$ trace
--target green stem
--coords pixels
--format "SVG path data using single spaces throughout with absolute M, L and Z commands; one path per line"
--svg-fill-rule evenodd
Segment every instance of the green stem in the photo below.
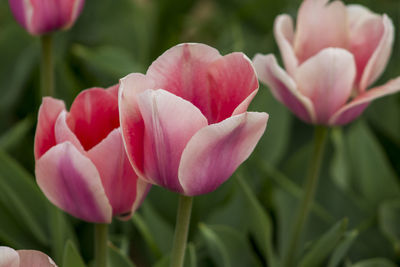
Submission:
M 46 96 L 53 96 L 54 90 L 54 69 L 53 65 L 52 44 L 52 35 L 48 34 L 49 35 L 45 35 L 41 36 L 42 53 L 41 56 L 42 57 L 41 62 L 41 93 L 43 97 Z
M 297 248 L 301 235 L 304 226 L 307 220 L 310 209 L 314 199 L 315 192 L 318 182 L 319 174 L 322 163 L 328 128 L 321 126 L 316 126 L 315 130 L 314 143 L 313 153 L 311 161 L 309 167 L 307 178 L 304 185 L 304 192 L 298 211 L 294 226 L 286 255 L 284 259 L 284 266 L 290 267 L 294 266 L 295 258 L 297 254 Z
M 187 239 L 191 213 L 193 198 L 188 196 L 180 195 L 179 202 L 175 232 L 172 252 L 171 257 L 171 267 L 183 267 L 186 245 Z
M 108 232 L 108 224 L 95 224 L 95 267 L 107 267 L 107 252 Z

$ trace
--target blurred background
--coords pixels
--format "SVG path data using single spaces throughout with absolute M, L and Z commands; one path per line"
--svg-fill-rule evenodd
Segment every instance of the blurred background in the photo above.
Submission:
M 81 90 L 91 87 L 107 87 L 117 83 L 119 79 L 132 72 L 145 72 L 152 61 L 170 47 L 182 42 L 201 42 L 215 47 L 223 54 L 243 50 L 251 59 L 257 53 L 279 53 L 272 32 L 274 19 L 278 14 L 287 13 L 295 17 L 301 0 L 117 0 L 87 0 L 83 12 L 72 30 L 55 34 L 56 85 L 55 96 L 65 101 L 68 107 Z M 316 266 L 399 266 L 400 256 L 400 94 L 374 102 L 360 118 L 348 126 L 331 130 L 316 199 L 303 242 L 302 258 L 321 258 Z M 301 184 L 306 172 L 314 127 L 302 123 L 273 98 L 265 86 L 260 85 L 260 90 L 249 109 L 255 111 L 264 111 L 270 113 L 270 121 L 266 132 L 253 154 L 226 183 L 213 193 L 195 198 L 186 262 L 187 266 L 266 266 L 272 266 L 275 257 L 279 258 L 287 243 L 287 237 L 296 207 L 302 193 Z M 85 261 L 90 262 L 93 254 L 93 226 L 61 213 L 47 201 L 36 185 L 34 178 L 33 142 L 37 113 L 41 100 L 39 86 L 40 43 L 38 38 L 31 37 L 13 19 L 6 0 L 0 0 L 0 243 L 17 249 L 24 248 L 38 249 L 48 253 L 61 267 L 65 253 L 78 250 Z M 128 259 L 133 260 L 135 266 L 164 266 L 171 248 L 178 196 L 161 188 L 153 187 L 143 205 L 129 222 L 113 221 L 110 233 L 113 244 L 110 248 L 115 266 L 134 266 Z M 395 46 L 388 67 L 377 84 L 381 84 L 400 75 L 400 2 L 396 0 L 346 1 L 346 3 L 361 3 L 377 13 L 387 13 L 393 20 L 396 30 Z

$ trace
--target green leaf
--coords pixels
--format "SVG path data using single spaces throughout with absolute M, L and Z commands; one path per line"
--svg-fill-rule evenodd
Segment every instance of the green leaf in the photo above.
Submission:
M 74 245 L 74 243 L 73 242 L 69 240 L 66 244 L 65 246 L 63 258 L 63 267 L 86 267 L 86 266 L 78 251 Z
M 333 144 L 334 150 L 333 156 L 331 161 L 330 170 L 331 177 L 334 183 L 340 188 L 345 191 L 351 190 L 351 183 L 350 185 L 351 180 L 349 168 L 348 163 L 348 154 L 345 148 L 345 142 L 342 129 L 338 127 L 331 130 L 331 139 Z
M 347 219 L 343 219 L 343 220 L 337 223 L 330 229 L 319 239 L 312 245 L 310 251 L 306 253 L 300 262 L 298 267 L 320 266 L 329 255 L 334 249 L 342 238 L 345 231 L 347 227 Z
M 260 264 L 252 253 L 249 243 L 243 234 L 235 229 L 223 225 L 213 226 L 208 226 L 200 222 L 199 227 L 204 238 L 210 255 L 214 263 L 218 266 L 230 267 L 255 266 L 260 266 Z
M 32 128 L 34 124 L 34 121 L 32 117 L 29 116 L 24 119 L 20 121 L 14 126 L 5 133 L 4 134 L 0 136 L 0 149 L 7 150 L 14 148 L 29 132 Z
M 379 225 L 381 230 L 389 239 L 394 244 L 394 248 L 397 254 L 400 255 L 400 200 L 395 200 L 391 201 L 384 202 L 380 207 L 379 212 Z
M 110 244 L 108 246 L 108 250 L 109 256 L 108 254 L 109 266 L 112 267 L 133 267 L 135 266 L 129 258 L 125 255 L 117 248 L 114 246 Z
M 396 267 L 397 265 L 390 261 L 386 259 L 380 258 L 376 258 L 374 259 L 370 259 L 361 261 L 355 264 L 351 265 L 351 267 Z
M 334 251 L 329 261 L 328 267 L 337 267 L 346 255 L 358 235 L 358 231 L 354 230 L 345 234 L 343 240 L 340 241 L 340 242 Z
M 153 235 L 150 230 L 148 225 L 145 222 L 141 215 L 137 212 L 132 216 L 132 221 L 135 226 L 141 234 L 145 241 L 147 245 L 150 249 L 157 259 L 159 259 L 162 257 L 162 253 L 159 248 L 155 240 Z

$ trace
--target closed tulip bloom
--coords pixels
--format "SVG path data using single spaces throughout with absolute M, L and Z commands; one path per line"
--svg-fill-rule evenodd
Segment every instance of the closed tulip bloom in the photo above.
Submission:
M 188 196 L 192 196 L 211 192 L 228 179 L 240 164 L 248 158 L 265 130 L 268 118 L 267 113 L 246 112 L 248 106 L 258 90 L 258 82 L 251 62 L 243 53 L 233 53 L 222 57 L 216 49 L 202 44 L 181 44 L 170 49 L 153 62 L 145 75 L 137 73 L 131 74 L 121 80 L 119 101 L 121 128 L 129 159 L 140 177 L 151 183 Z
M 275 21 L 274 32 L 286 70 L 281 68 L 273 55 L 256 55 L 254 62 L 258 74 L 261 81 L 269 86 L 274 96 L 300 118 L 309 123 L 327 125 L 341 125 L 346 124 L 357 118 L 373 100 L 400 91 L 400 78 L 396 78 L 381 86 L 368 89 L 380 76 L 384 70 L 390 56 L 394 38 L 394 29 L 391 19 L 386 15 L 377 15 L 361 5 L 353 5 L 345 6 L 341 1 L 315 0 L 304 0 L 299 10 L 295 32 L 292 19 L 289 15 L 279 15 Z
M 150 185 L 138 179 L 127 158 L 124 147 L 119 126 L 118 103 L 118 85 L 107 89 L 96 88 L 85 90 L 78 95 L 71 106 L 70 112 L 66 111 L 64 102 L 49 97 L 45 97 L 39 111 L 38 122 L 35 139 L 36 180 L 39 186 L 49 200 L 58 207 L 74 216 L 86 221 L 100 223 L 110 223 L 113 216 L 128 217 L 141 203 L 148 191 Z
M 70 28 L 74 23 L 82 10 L 84 5 L 85 0 L 9 0 L 11 10 L 19 24 L 27 30 L 31 35 L 41 35 L 58 30 Z
M 17 251 L 13 249 L 8 247 L 0 246 L 0 267 L 53 267 L 57 267 L 53 260 L 45 254 L 39 251 L 31 250 L 17 250 Z

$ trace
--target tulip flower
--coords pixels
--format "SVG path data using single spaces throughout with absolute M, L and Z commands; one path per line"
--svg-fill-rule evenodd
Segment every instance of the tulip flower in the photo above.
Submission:
M 121 128 L 129 159 L 138 175 L 146 181 L 166 188 L 172 191 L 188 196 L 204 194 L 214 190 L 231 176 L 238 166 L 249 157 L 266 128 L 268 117 L 267 113 L 246 112 L 248 106 L 258 90 L 257 78 L 251 62 L 243 53 L 233 53 L 222 57 L 216 49 L 202 44 L 183 44 L 171 48 L 152 63 L 146 74 L 133 73 L 120 80 L 119 103 Z
M 39 111 L 38 122 L 35 139 L 36 180 L 39 186 L 46 196 L 54 205 L 76 217 L 90 222 L 105 223 L 111 223 L 112 216 L 127 217 L 140 205 L 149 188 L 148 184 L 138 179 L 127 158 L 124 147 L 119 126 L 118 101 L 118 85 L 106 90 L 99 88 L 85 90 L 78 95 L 71 106 L 70 112 L 66 111 L 64 102 L 49 97 L 45 97 Z
M 330 126 L 347 124 L 358 117 L 373 100 L 400 91 L 400 78 L 396 78 L 381 86 L 368 89 L 380 76 L 384 70 L 390 57 L 394 36 L 394 29 L 391 19 L 386 15 L 377 15 L 361 5 L 353 5 L 345 6 L 341 1 L 315 0 L 305 0 L 300 7 L 297 18 L 296 30 L 294 30 L 292 18 L 287 15 L 279 15 L 275 21 L 274 32 L 286 70 L 281 69 L 273 55 L 255 55 L 254 64 L 260 80 L 269 86 L 273 95 L 296 115 L 305 122 Z
M 74 23 L 82 10 L 85 1 L 83 0 L 39 0 L 9 0 L 11 10 L 19 24 L 28 31 L 31 35 L 41 35 L 62 29 L 69 29 Z
M 45 254 L 39 251 L 31 250 L 17 250 L 17 251 L 13 249 L 8 247 L 0 246 L 0 267 L 28 267 L 26 266 L 33 267 L 57 267 L 53 260 Z

